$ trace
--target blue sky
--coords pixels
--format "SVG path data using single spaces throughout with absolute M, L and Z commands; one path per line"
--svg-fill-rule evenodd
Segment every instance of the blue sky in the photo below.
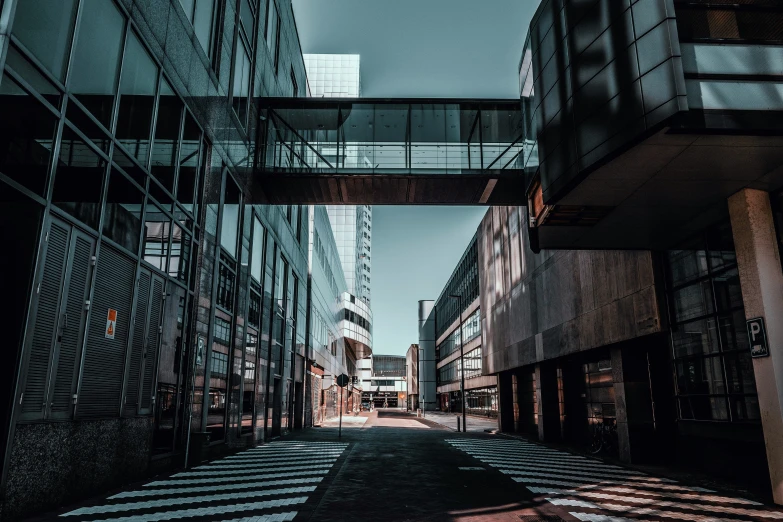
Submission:
M 539 2 L 531 0 L 293 0 L 300 39 L 304 53 L 361 54 L 362 95 L 366 97 L 513 98 L 518 97 L 518 65 L 529 22 Z M 417 304 L 420 299 L 437 299 L 486 211 L 483 207 L 421 207 L 373 206 L 372 304 L 374 319 L 374 354 L 405 354 L 409 345 L 418 342 Z

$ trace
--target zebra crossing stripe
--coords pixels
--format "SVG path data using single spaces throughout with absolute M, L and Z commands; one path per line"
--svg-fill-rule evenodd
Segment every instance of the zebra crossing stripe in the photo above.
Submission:
M 270 509 L 285 506 L 300 504 L 304 503 L 307 497 L 297 497 L 295 498 L 285 499 L 229 505 L 223 505 L 211 507 L 203 507 L 183 510 L 167 511 L 145 514 L 136 514 L 129 516 L 90 521 L 92 522 L 155 522 L 163 520 L 171 520 L 180 518 L 212 516 L 226 513 Z
M 301 459 L 312 458 L 311 455 L 318 455 L 339 456 L 344 452 L 342 451 L 323 450 L 323 451 L 314 452 L 310 453 L 311 452 L 273 453 L 246 452 L 236 455 L 229 456 L 219 460 L 223 461 L 227 461 L 253 459 Z
M 315 486 L 302 487 L 286 488 L 269 490 L 190 497 L 173 498 L 135 502 L 116 504 L 110 504 L 80 508 L 62 515 L 63 517 L 67 516 L 88 515 L 103 513 L 109 513 L 166 507 L 176 505 L 210 502 L 216 502 L 246 498 L 314 492 Z
M 146 489 L 124 492 L 108 497 L 109 500 L 113 500 L 127 498 L 131 498 L 180 494 L 188 494 L 210 492 L 215 492 L 214 486 L 197 486 L 195 487 L 174 488 L 160 489 Z M 311 478 L 302 478 L 277 480 L 254 482 L 247 482 L 221 485 L 220 490 L 262 489 L 267 487 L 299 484 L 318 483 L 322 481 L 324 477 L 315 477 Z
M 520 465 L 540 465 L 548 469 L 553 468 L 581 469 L 603 471 L 610 471 L 614 473 L 629 474 L 640 474 L 637 471 L 624 469 L 616 466 L 606 465 L 597 465 L 581 463 L 575 464 L 571 464 L 564 461 L 550 461 L 546 459 L 513 459 L 480 458 L 481 462 L 504 464 L 511 466 Z
M 156 481 L 143 485 L 146 487 L 155 487 L 172 485 L 211 484 L 242 481 L 271 479 L 275 478 L 296 477 L 308 475 L 324 475 L 328 473 L 327 469 L 321 470 L 271 473 L 252 475 L 229 477 L 218 477 L 194 479 L 187 479 L 165 480 Z
M 548 478 L 528 477 L 511 477 L 515 482 L 522 483 L 547 484 L 558 486 L 577 488 L 589 488 L 587 487 L 601 488 L 607 485 L 628 485 L 627 482 L 615 480 L 607 480 L 591 482 L 589 483 L 547 479 Z M 676 485 L 637 482 L 632 485 L 640 488 L 643 487 L 647 489 L 672 489 L 677 490 L 682 488 L 682 486 Z
M 196 470 L 208 470 L 231 469 L 249 469 L 276 467 L 284 467 L 286 466 L 285 462 L 268 462 L 261 460 L 256 462 L 224 463 L 218 462 L 205 465 L 194 468 Z M 332 458 L 314 459 L 306 462 L 315 465 L 319 465 L 332 464 L 337 461 L 337 457 Z M 297 462 L 297 464 L 304 464 L 304 462 Z M 286 469 L 290 469 L 288 466 Z
M 627 514 L 631 514 L 649 516 L 654 516 L 679 520 L 695 522 L 747 522 L 747 519 L 738 519 L 718 517 L 711 515 L 701 515 L 681 512 L 660 510 L 653 508 L 636 508 L 631 506 L 614 504 L 599 504 L 598 509 L 613 511 L 621 511 Z M 761 516 L 759 513 L 755 516 Z
M 520 475 L 524 476 L 548 478 L 569 480 L 569 479 L 586 481 L 591 482 L 598 482 L 609 479 L 621 479 L 626 481 L 630 480 L 637 481 L 651 481 L 664 480 L 652 477 L 636 476 L 617 476 L 590 474 L 579 474 L 575 473 L 569 474 L 562 472 L 558 474 L 547 473 L 538 471 L 526 471 L 497 468 L 499 472 L 509 475 Z
M 218 477 L 222 476 L 241 475 L 251 473 L 256 469 L 260 468 L 257 466 L 253 468 L 233 471 L 211 471 L 207 470 L 177 473 L 172 477 L 187 477 L 210 476 Z M 286 471 L 303 470 L 309 470 L 315 468 L 328 468 L 332 467 L 332 464 L 313 464 L 315 465 L 299 466 L 291 466 L 284 468 Z
M 593 513 L 570 512 L 568 513 L 581 521 L 586 522 L 638 522 L 638 519 L 631 519 L 623 517 L 615 517 L 601 514 Z
M 285 513 L 255 516 L 227 520 L 217 521 L 218 522 L 285 522 L 292 521 L 296 516 L 298 512 L 289 512 Z
M 571 495 L 581 495 L 586 496 L 590 493 L 586 490 L 597 489 L 600 487 L 601 491 L 607 491 L 616 493 L 639 494 L 660 498 L 667 498 L 719 503 L 732 503 L 744 505 L 763 506 L 761 503 L 741 498 L 735 498 L 713 495 L 706 495 L 690 493 L 661 492 L 649 491 L 636 488 L 622 487 L 608 487 L 592 485 L 587 485 L 581 488 L 566 490 L 562 490 L 551 488 L 527 487 L 527 489 L 534 493 L 541 493 Z

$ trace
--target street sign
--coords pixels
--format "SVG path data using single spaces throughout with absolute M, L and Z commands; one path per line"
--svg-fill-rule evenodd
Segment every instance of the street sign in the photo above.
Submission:
M 350 380 L 349 376 L 345 374 L 342 374 L 337 377 L 336 381 L 338 386 L 343 387 L 344 387 L 348 384 Z
M 746 321 L 752 357 L 756 358 L 769 356 L 769 350 L 766 336 L 764 320 L 761 316 L 757 318 L 750 319 Z
M 117 316 L 117 311 L 114 309 L 108 309 L 106 326 L 105 333 L 105 339 L 114 339 L 115 335 Z

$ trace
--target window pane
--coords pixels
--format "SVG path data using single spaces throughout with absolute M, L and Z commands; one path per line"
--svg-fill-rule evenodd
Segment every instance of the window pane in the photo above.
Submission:
M 714 277 L 714 283 L 718 312 L 730 311 L 744 306 L 737 268 L 734 268 Z
M 677 321 L 685 321 L 689 319 L 705 315 L 713 312 L 712 286 L 710 280 L 706 280 L 686 287 L 674 292 L 673 298 L 676 318 Z
M 221 245 L 232 257 L 236 258 L 237 240 L 239 218 L 240 202 L 240 194 L 238 189 L 232 180 L 228 179 L 226 182 L 226 190 L 223 208 L 223 213 L 221 233 Z
M 675 357 L 679 358 L 690 355 L 701 354 L 717 353 L 720 348 L 715 319 L 711 317 L 679 325 L 671 331 L 672 341 Z
M 760 409 L 757 397 L 740 396 L 738 397 L 730 397 L 733 417 L 737 420 L 760 420 Z
M 741 350 L 749 353 L 750 349 L 746 326 L 744 308 L 728 315 L 719 318 L 720 329 L 724 351 Z
M 673 286 L 677 286 L 688 281 L 703 276 L 707 274 L 707 268 L 706 251 L 699 249 L 686 249 L 682 250 L 674 250 L 668 252 L 668 260 Z
M 16 14 L 14 19 L 12 32 L 33 55 L 56 77 L 64 82 L 65 77 L 65 71 L 73 28 L 76 9 L 76 0 L 25 0 L 17 3 Z
M 736 264 L 736 256 L 731 227 L 729 223 L 725 223 L 708 230 L 707 235 L 707 240 L 709 252 L 710 266 L 714 270 L 730 265 Z
M 64 127 L 54 184 L 53 197 L 53 204 L 94 229 L 98 228 L 101 194 L 106 162 L 76 135 L 66 127 Z
M 756 394 L 755 376 L 752 364 L 752 358 L 748 352 L 739 352 L 739 353 L 725 356 L 725 362 L 729 393 L 741 393 Z
M 108 154 L 111 141 L 108 134 L 91 118 L 74 103 L 69 103 L 66 112 L 66 117 L 72 123 L 96 145 L 99 149 Z
M 264 227 L 263 227 L 258 219 L 254 219 L 251 265 L 251 275 L 256 281 L 261 282 L 263 255 Z
M 161 211 L 155 204 L 148 203 L 146 208 L 145 225 L 145 232 L 143 254 L 144 260 L 160 270 L 165 270 L 168 251 L 168 243 L 171 230 L 171 221 L 168 216 Z
M 103 234 L 133 253 L 138 254 L 141 226 L 141 212 L 143 204 L 143 193 L 136 188 L 124 175 L 115 169 L 111 169 L 103 228 Z
M 140 42 L 134 31 L 129 31 L 122 71 L 122 76 L 120 84 L 120 101 L 116 136 L 129 151 L 145 165 L 149 149 L 149 142 L 155 92 L 157 83 L 158 68 Z
M 195 33 L 207 56 L 211 58 L 211 40 L 214 22 L 215 0 L 196 0 L 195 11 L 193 23 Z
M 122 38 L 125 20 L 112 1 L 100 0 L 83 0 L 79 33 L 74 51 L 73 70 L 70 76 L 70 89 L 77 97 L 106 127 L 110 126 L 112 107 L 116 87 L 121 51 Z
M 44 197 L 54 135 L 57 123 L 55 117 L 36 100 L 4 74 L 0 83 L 0 112 L 3 116 L 4 121 L 0 128 L 0 172 L 39 195 Z
M 252 37 L 255 19 L 254 18 L 254 11 L 251 7 L 251 0 L 240 0 L 240 19 L 244 30 L 248 36 L 252 44 Z
M 176 159 L 181 122 L 181 116 L 183 104 L 164 77 L 161 82 L 160 94 L 151 165 L 151 173 L 170 191 L 174 191 L 174 186 Z
M 247 114 L 248 100 L 250 85 L 250 59 L 243 43 L 239 42 L 237 46 L 237 52 L 235 60 L 234 80 L 233 89 L 233 103 L 234 109 L 242 125 L 245 126 L 247 122 Z
M 146 186 L 146 180 L 147 176 L 143 169 L 140 168 L 137 163 L 116 146 L 115 146 L 112 157 L 112 161 L 118 165 L 135 181 L 141 186 Z
M 44 97 L 50 104 L 59 109 L 60 105 L 61 93 L 59 89 L 51 82 L 29 61 L 12 45 L 9 45 L 6 60 L 6 66 L 9 66 L 27 82 L 36 92 Z
M 705 357 L 676 362 L 677 386 L 679 394 L 724 394 L 726 391 L 722 371 L 721 360 L 720 356 Z
M 201 130 L 196 122 L 189 113 L 186 112 L 180 148 L 179 169 L 177 191 L 177 199 L 183 206 L 187 210 L 197 214 L 196 204 L 198 203 L 195 195 L 197 191 L 198 173 L 201 155 Z
M 187 282 L 190 262 L 191 244 L 191 236 L 175 223 L 172 228 L 172 241 L 168 272 L 170 276 L 178 278 L 179 280 Z

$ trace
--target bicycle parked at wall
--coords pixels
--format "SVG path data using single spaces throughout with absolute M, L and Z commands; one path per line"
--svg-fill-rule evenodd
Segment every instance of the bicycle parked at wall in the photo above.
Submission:
M 604 452 L 613 455 L 618 455 L 618 445 L 616 419 L 612 418 L 604 418 L 603 420 L 592 425 L 592 432 L 588 451 L 592 454 L 597 454 Z

